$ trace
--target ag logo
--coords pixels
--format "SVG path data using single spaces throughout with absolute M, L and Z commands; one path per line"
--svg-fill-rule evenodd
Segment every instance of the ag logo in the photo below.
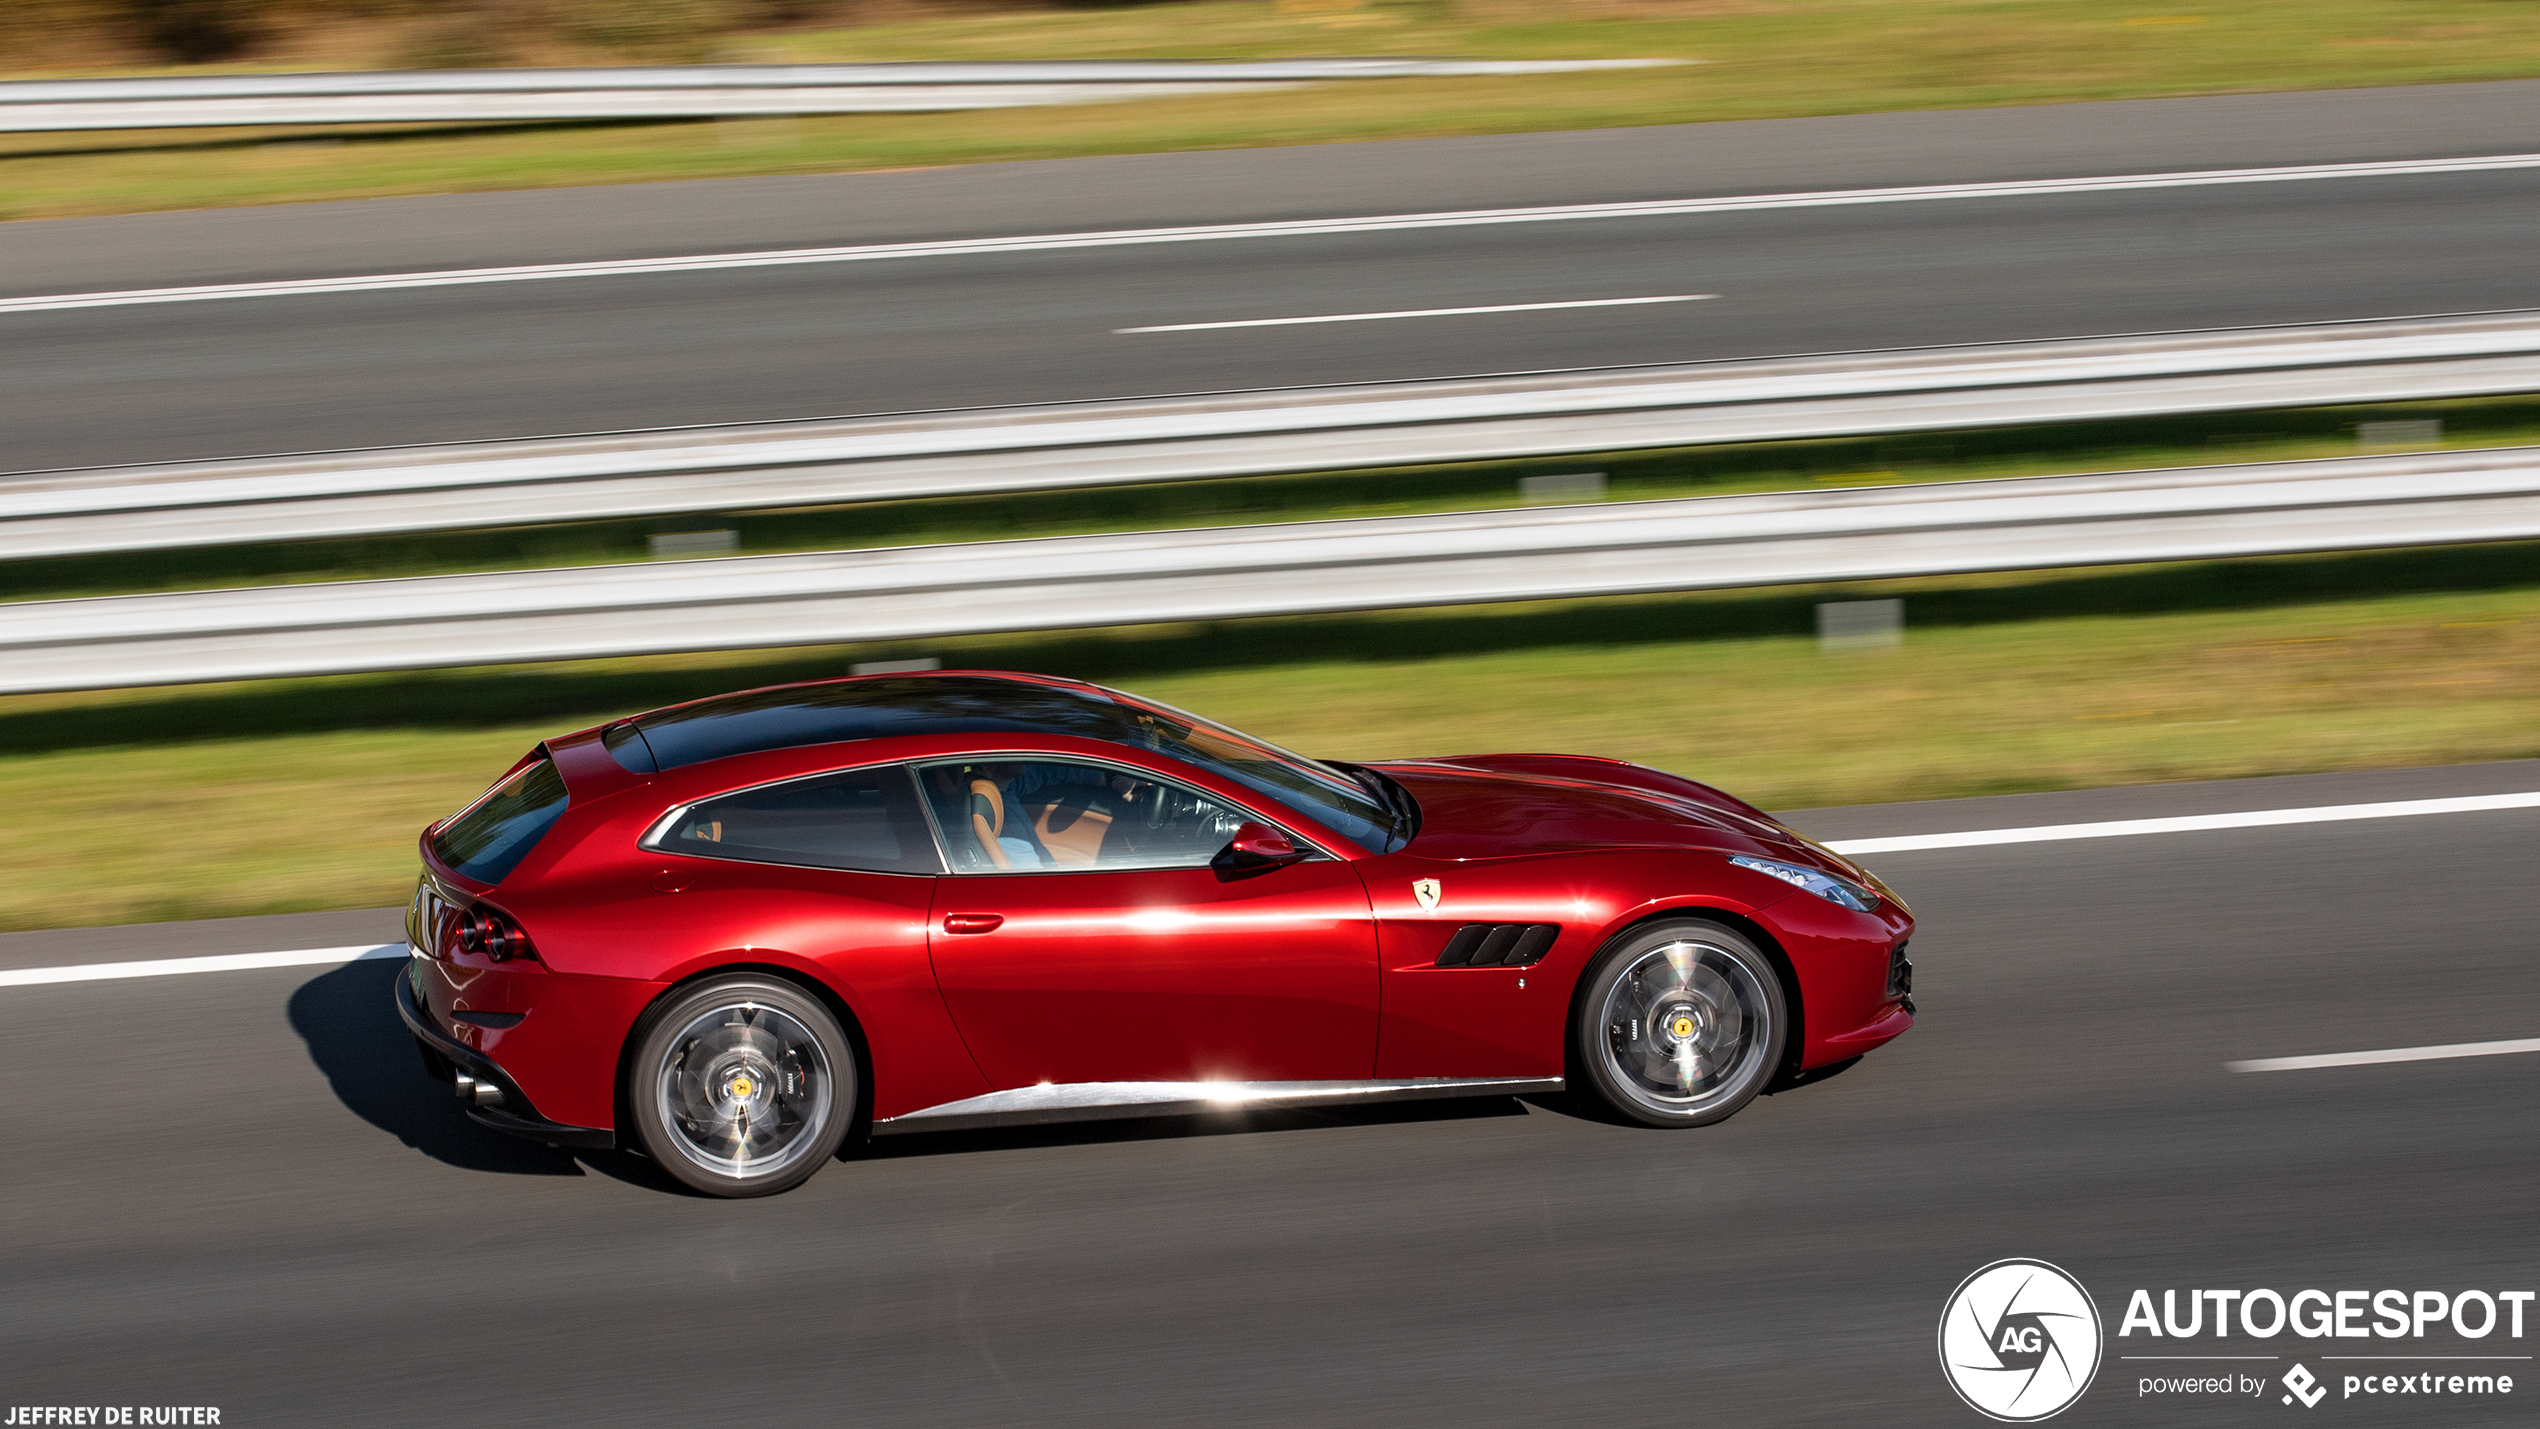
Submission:
M 1424 910 L 1434 909 L 1438 904 L 1443 893 L 1440 882 L 1434 879 L 1420 879 L 1414 881 L 1412 887 L 1415 898 Z
M 2010 1259 L 1988 1264 L 1962 1282 L 1948 1300 L 1938 1332 L 1939 1355 L 1949 1383 L 1969 1406 L 1993 1419 L 2020 1423 L 2050 1418 L 2078 1400 L 2091 1382 L 2101 1358 L 2102 1329 L 2095 1305 L 2076 1279 L 2042 1260 Z

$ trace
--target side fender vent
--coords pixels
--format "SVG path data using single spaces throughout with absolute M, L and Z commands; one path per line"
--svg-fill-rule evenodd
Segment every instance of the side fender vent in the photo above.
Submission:
M 1525 967 L 1540 961 L 1549 951 L 1560 933 L 1559 924 L 1466 924 L 1454 934 L 1436 960 L 1437 967 Z

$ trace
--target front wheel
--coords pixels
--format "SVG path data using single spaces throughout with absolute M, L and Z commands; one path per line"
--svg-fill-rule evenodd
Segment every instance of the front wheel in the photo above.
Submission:
M 1579 1058 L 1591 1086 L 1616 1112 L 1648 1126 L 1697 1126 L 1725 1120 L 1759 1093 L 1782 1058 L 1788 1023 L 1783 987 L 1771 963 L 1750 939 L 1719 923 L 1686 919 L 1645 926 L 1610 945 L 1591 967 L 1574 1028 Z
M 858 1106 L 855 1060 L 834 1017 L 817 1000 L 791 984 L 759 975 L 717 977 L 676 994 L 650 1018 L 629 1065 L 627 1095 L 640 1141 L 651 1158 L 673 1177 L 694 1189 L 719 1197 L 751 1197 L 778 1193 L 804 1182 L 837 1152 Z

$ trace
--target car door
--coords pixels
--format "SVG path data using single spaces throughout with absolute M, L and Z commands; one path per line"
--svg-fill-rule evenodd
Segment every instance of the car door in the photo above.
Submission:
M 1018 757 L 925 764 L 919 777 L 953 872 L 939 882 L 928 935 L 938 983 L 968 1047 L 995 1088 L 1082 1082 L 1365 1080 L 1373 1075 L 1377 1019 L 1376 941 L 1366 892 L 1346 862 L 1323 855 L 1241 876 L 1221 876 L 1208 861 L 1253 814 L 1186 786 L 1122 766 L 1066 759 Z
M 749 960 L 812 966 L 851 1002 L 874 1069 L 872 1115 L 881 1119 L 986 1091 L 934 985 L 924 929 L 942 867 L 935 839 L 906 766 L 887 763 L 800 775 L 713 794 L 674 809 L 647 834 L 641 847 L 656 858 L 632 865 L 634 888 L 595 888 L 586 924 L 592 935 L 675 950 L 677 960 L 749 949 Z

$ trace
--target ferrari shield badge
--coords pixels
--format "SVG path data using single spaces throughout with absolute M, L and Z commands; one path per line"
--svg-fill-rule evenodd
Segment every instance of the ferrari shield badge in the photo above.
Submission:
M 1423 910 L 1434 909 L 1438 904 L 1442 894 L 1441 883 L 1435 879 L 1420 879 L 1413 882 L 1412 888 L 1415 897 Z

